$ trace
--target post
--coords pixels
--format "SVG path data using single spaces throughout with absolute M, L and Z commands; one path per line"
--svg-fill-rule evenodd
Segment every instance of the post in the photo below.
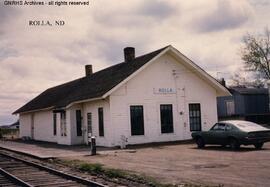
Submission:
M 268 93 L 269 102 L 268 105 L 269 103 L 269 108 L 268 108 L 270 112 L 270 80 L 267 81 Z
M 96 155 L 96 140 L 94 136 L 92 136 L 91 139 L 91 155 Z

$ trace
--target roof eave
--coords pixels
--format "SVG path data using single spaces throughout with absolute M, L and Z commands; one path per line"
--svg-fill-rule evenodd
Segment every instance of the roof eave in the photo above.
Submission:
M 222 85 L 214 78 L 205 71 L 200 67 L 197 65 L 191 60 L 176 49 L 174 47 L 170 46 L 169 47 L 174 54 L 175 54 L 180 58 L 185 61 L 188 65 L 196 70 L 201 75 L 207 80 L 212 83 L 212 85 L 216 90 L 217 96 L 232 96 L 232 95 L 227 88 Z
M 67 109 L 71 107 L 76 104 L 81 104 L 82 103 L 95 101 L 104 99 L 106 98 L 101 97 L 98 97 L 94 98 L 88 99 L 76 101 L 69 104 L 65 107 Z
M 18 114 L 22 115 L 20 114 L 25 114 L 35 112 L 44 111 L 49 110 L 54 108 L 54 106 L 49 107 L 40 109 L 31 110 L 27 111 L 19 112 L 16 111 L 12 113 L 14 115 Z
M 94 98 L 82 100 L 76 101 L 69 104 L 65 107 L 63 108 L 67 109 L 71 107 L 76 104 L 80 104 L 82 103 L 94 101 L 99 100 L 106 99 L 102 97 L 96 97 L 98 98 Z M 50 107 L 39 109 L 27 111 L 21 112 L 16 112 L 16 110 L 13 114 L 12 112 L 13 115 L 18 114 L 25 114 L 35 112 L 41 111 L 50 110 L 55 108 L 55 106 L 51 106 L 53 107 Z

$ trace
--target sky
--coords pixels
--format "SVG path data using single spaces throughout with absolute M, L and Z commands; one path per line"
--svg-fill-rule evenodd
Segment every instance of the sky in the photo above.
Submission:
M 240 70 L 242 66 L 240 51 L 243 36 L 248 33 L 255 34 L 261 33 L 265 27 L 270 26 L 270 1 L 266 0 L 172 0 L 109 0 L 90 0 L 89 6 L 8 6 L 3 4 L 4 0 L 0 2 L 0 125 L 10 124 L 17 120 L 18 116 L 10 114 L 48 88 L 84 76 L 84 65 L 92 63 L 94 72 L 123 61 L 123 48 L 129 46 L 136 47 L 136 56 L 170 45 L 176 48 L 213 76 L 219 78 L 223 77 L 229 80 L 232 75 Z M 61 27 L 35 26 L 29 26 L 29 20 L 65 20 L 65 25 Z

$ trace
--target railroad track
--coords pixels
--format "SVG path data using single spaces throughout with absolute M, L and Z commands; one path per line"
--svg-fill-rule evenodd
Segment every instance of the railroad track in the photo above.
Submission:
M 0 172 L 0 186 L 3 186 L 8 187 L 6 186 L 10 187 L 14 187 L 19 186 L 14 182 L 12 181 L 14 180 L 7 178 L 9 177 L 5 175 Z
M 105 187 L 104 185 L 72 175 L 41 165 L 36 163 L 19 158 L 13 156 L 2 152 L 0 152 L 0 186 L 11 187 L 11 186 L 34 187 L 76 187 L 80 186 L 101 187 Z

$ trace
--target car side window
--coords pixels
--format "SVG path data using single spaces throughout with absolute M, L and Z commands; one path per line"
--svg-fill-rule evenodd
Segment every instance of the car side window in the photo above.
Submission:
M 231 125 L 227 124 L 226 125 L 226 131 L 232 131 L 233 129 Z
M 216 131 L 225 131 L 225 124 L 221 123 L 217 123 L 211 130 Z
M 219 125 L 219 130 L 221 131 L 225 131 L 225 129 L 226 125 L 221 123 Z

